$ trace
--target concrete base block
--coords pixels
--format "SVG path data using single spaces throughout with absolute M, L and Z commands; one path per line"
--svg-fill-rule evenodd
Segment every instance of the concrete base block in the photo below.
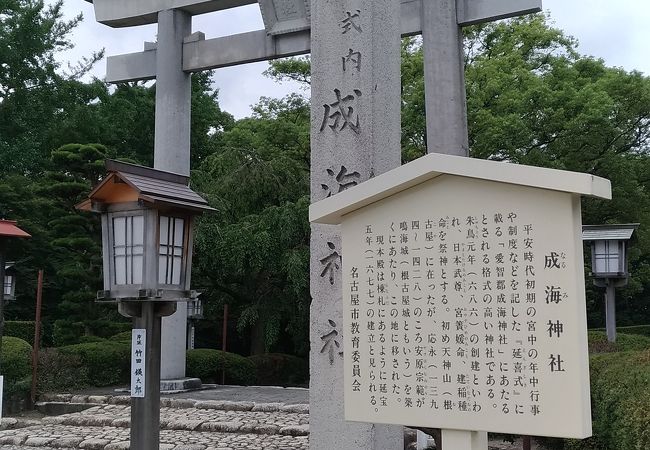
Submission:
M 199 378 L 189 378 L 185 378 L 173 379 L 161 380 L 160 384 L 160 388 L 161 392 L 183 391 L 201 389 L 203 384 Z

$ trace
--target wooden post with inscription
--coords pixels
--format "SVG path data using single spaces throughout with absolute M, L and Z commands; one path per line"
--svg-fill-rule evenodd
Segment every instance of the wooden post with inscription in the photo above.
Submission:
M 441 429 L 444 450 L 487 450 L 487 432 L 583 439 L 591 435 L 588 357 L 580 195 L 611 199 L 610 182 L 591 175 L 437 154 L 431 154 L 310 206 L 310 220 L 317 225 L 341 225 L 343 321 L 336 324 L 343 329 L 345 420 L 379 424 L 396 424 Z

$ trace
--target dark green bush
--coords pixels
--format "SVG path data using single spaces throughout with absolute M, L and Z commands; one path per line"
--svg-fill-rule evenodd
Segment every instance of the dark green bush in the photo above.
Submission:
M 83 366 L 81 359 L 78 355 L 68 354 L 62 354 L 57 348 L 47 348 L 39 352 L 37 380 L 37 390 L 39 394 L 46 393 L 63 393 L 85 388 L 90 385 L 88 377 L 88 368 Z
M 109 338 L 110 341 L 114 341 L 131 342 L 132 337 L 132 333 L 130 329 L 129 331 L 125 331 L 118 333 L 114 335 Z
M 106 340 L 107 339 L 101 337 L 90 335 L 86 336 L 81 336 L 79 339 L 79 343 L 86 343 L 101 342 L 105 342 Z
M 96 342 L 72 345 L 58 348 L 60 354 L 68 356 L 75 356 L 80 359 L 82 367 L 86 368 L 88 377 L 88 381 L 90 385 L 98 387 L 129 383 L 130 379 L 130 344 L 125 342 L 105 341 L 101 342 Z
M 87 322 L 86 325 L 92 334 L 99 337 L 106 338 L 110 338 L 116 334 L 128 331 L 130 332 L 132 326 L 131 322 L 120 322 L 105 320 L 96 320 Z
M 250 385 L 255 383 L 255 367 L 253 363 L 246 358 L 236 354 L 221 351 L 213 349 L 195 349 L 187 351 L 186 367 L 188 376 L 200 378 L 204 382 L 212 382 L 221 381 L 221 376 L 222 370 L 225 370 L 226 378 L 226 383 L 231 384 Z
M 118 322 L 107 320 L 97 320 L 82 322 L 76 322 L 65 320 L 58 320 L 54 322 L 53 331 L 53 342 L 55 347 L 71 345 L 86 341 L 86 342 L 97 341 L 90 338 L 84 338 L 84 336 L 92 336 L 102 338 L 108 338 L 114 335 L 131 329 L 131 323 L 127 322 Z
M 289 386 L 300 386 L 308 383 L 309 375 L 309 364 L 307 360 L 292 355 L 271 353 L 271 354 L 254 355 L 246 358 L 255 365 L 256 370 L 257 384 L 262 385 Z
M 636 351 L 650 349 L 650 337 L 645 336 L 638 334 L 631 334 L 617 333 L 616 343 L 610 343 L 607 339 L 606 332 L 602 331 L 589 331 L 588 335 L 589 341 L 589 350 L 590 354 L 594 354 L 629 351 Z
M 1 366 L 4 377 L 7 384 L 16 382 L 31 375 L 31 363 L 32 347 L 26 340 L 14 337 L 6 336 L 2 338 L 2 359 Z
M 2 373 L 4 376 L 4 388 L 3 397 L 6 399 L 14 395 L 23 396 L 31 389 L 31 382 L 32 366 L 31 362 L 32 352 L 32 346 L 26 341 L 17 337 L 4 336 L 2 339 L 2 348 L 1 361 Z
M 571 440 L 545 439 L 541 440 L 546 448 L 556 450 L 640 450 L 650 448 L 650 375 L 650 349 L 645 350 L 604 353 L 592 355 L 590 359 L 591 393 L 593 437 L 582 441 Z
M 85 335 L 85 328 L 83 323 L 66 320 L 56 320 L 53 325 L 53 345 L 56 347 L 61 347 L 78 343 L 81 336 Z
M 33 346 L 34 342 L 35 326 L 35 321 L 5 321 L 4 324 L 3 335 L 6 336 L 16 337 L 24 340 Z
M 645 336 L 650 337 L 650 325 L 638 325 L 640 326 L 617 327 L 618 332 L 626 334 L 630 334 L 641 335 Z

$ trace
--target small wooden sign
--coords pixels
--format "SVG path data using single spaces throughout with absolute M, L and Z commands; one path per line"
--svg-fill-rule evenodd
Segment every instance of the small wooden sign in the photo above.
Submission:
M 145 382 L 146 341 L 146 329 L 132 329 L 132 344 L 131 367 L 131 397 L 141 398 L 145 398 L 145 391 L 146 387 Z

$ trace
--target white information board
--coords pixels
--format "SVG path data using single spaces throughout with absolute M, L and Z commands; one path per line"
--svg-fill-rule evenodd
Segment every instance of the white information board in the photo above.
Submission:
M 532 435 L 583 438 L 591 436 L 588 359 L 579 195 L 456 176 L 443 175 L 345 215 L 342 222 L 344 327 L 345 412 L 346 420 Z
M 146 349 L 146 329 L 132 329 L 132 344 L 131 367 L 131 397 L 143 398 L 145 395 L 146 384 L 145 383 L 145 371 Z

